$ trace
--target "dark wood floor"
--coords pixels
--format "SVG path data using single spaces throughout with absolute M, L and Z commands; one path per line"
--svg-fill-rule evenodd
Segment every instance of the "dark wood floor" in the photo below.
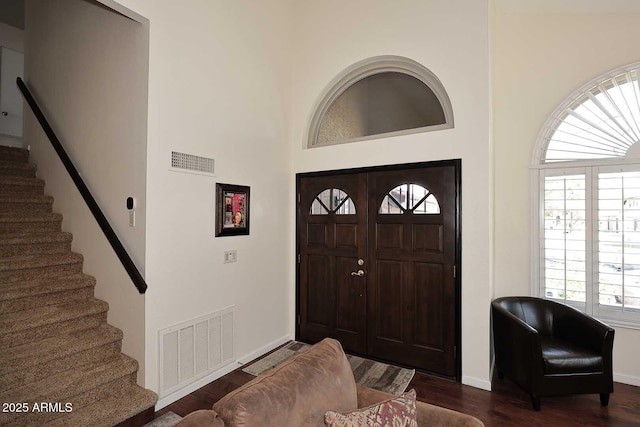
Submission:
M 482 420 L 487 427 L 500 426 L 542 426 L 546 427 L 561 426 L 591 427 L 602 426 L 640 426 L 640 388 L 616 383 L 608 407 L 601 407 L 598 395 L 579 395 L 541 399 L 541 412 L 532 411 L 531 403 L 528 395 L 507 379 L 493 379 L 493 392 L 486 391 L 422 373 L 416 373 L 409 386 L 415 389 L 419 400 L 473 415 Z M 199 409 L 210 409 L 214 403 L 229 392 L 256 377 L 237 369 L 157 412 L 156 417 L 170 411 L 182 416 Z

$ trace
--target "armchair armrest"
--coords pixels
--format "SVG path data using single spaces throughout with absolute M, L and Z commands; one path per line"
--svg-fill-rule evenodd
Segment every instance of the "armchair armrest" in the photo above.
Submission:
M 521 385 L 531 385 L 534 378 L 540 374 L 542 355 L 540 337 L 538 331 L 518 317 L 502 307 L 497 303 L 492 303 L 493 338 L 496 364 L 499 371 L 506 374 Z

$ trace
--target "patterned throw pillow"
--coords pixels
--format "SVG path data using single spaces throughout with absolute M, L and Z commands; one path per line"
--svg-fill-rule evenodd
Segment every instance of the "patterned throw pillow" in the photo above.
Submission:
M 345 414 L 329 411 L 325 415 L 325 425 L 329 427 L 417 427 L 416 414 L 416 393 L 413 389 L 398 397 L 385 401 L 369 407 Z

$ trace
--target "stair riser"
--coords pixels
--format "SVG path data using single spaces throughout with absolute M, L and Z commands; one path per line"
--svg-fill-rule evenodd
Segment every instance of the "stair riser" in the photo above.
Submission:
M 0 176 L 25 177 L 36 177 L 36 173 L 35 169 L 25 168 L 4 168 L 0 167 Z
M 57 242 L 45 243 L 27 244 L 29 243 L 22 244 L 0 245 L 0 257 L 5 257 L 26 255 L 49 254 L 57 254 L 71 252 L 71 244 L 70 240 L 65 242 Z
M 8 313 L 31 309 L 44 306 L 60 304 L 75 301 L 84 301 L 93 297 L 94 287 L 85 287 L 87 288 L 71 289 L 66 291 L 50 293 L 8 300 L 0 300 L 0 312 Z
M 31 214 L 48 213 L 52 213 L 52 203 L 18 203 L 4 202 L 0 204 L 0 214 Z
M 36 185 L 23 185 L 9 184 L 5 184 L 0 186 L 0 196 L 38 196 L 44 195 L 44 186 Z
M 73 410 L 77 410 L 110 396 L 117 395 L 118 390 L 126 389 L 127 385 L 135 382 L 136 373 L 132 373 L 86 391 L 78 395 L 62 396 L 57 396 L 50 401 L 55 402 L 62 402 L 62 407 L 67 402 L 72 404 Z M 26 427 L 40 427 L 46 423 L 64 415 L 60 413 L 33 413 L 17 414 L 0 413 L 0 425 L 18 425 Z M 31 407 L 34 402 L 28 402 Z
M 30 329 L 2 334 L 0 334 L 0 349 L 12 347 L 32 341 L 36 341 L 72 332 L 84 330 L 98 327 L 102 323 L 106 322 L 107 316 L 107 312 L 100 312 L 102 313 L 93 314 L 72 319 L 40 326 Z
M 0 148 L 0 159 L 7 161 L 12 161 L 20 163 L 28 163 L 29 152 L 25 150 L 15 150 Z
M 121 339 L 113 342 L 100 346 L 84 350 L 74 354 L 47 361 L 41 364 L 27 367 L 11 372 L 0 372 L 5 380 L 5 384 L 0 384 L 0 393 L 6 390 L 23 386 L 27 384 L 42 380 L 50 376 L 58 374 L 67 371 L 71 367 L 87 364 L 99 364 L 114 359 L 121 351 Z
M 6 234 L 16 233 L 33 232 L 31 233 L 54 232 L 61 231 L 61 221 L 43 221 L 41 222 L 0 222 L 0 233 L 8 233 Z
M 0 271 L 0 282 L 12 282 L 34 280 L 46 277 L 56 277 L 81 273 L 82 271 L 82 262 L 42 267 Z

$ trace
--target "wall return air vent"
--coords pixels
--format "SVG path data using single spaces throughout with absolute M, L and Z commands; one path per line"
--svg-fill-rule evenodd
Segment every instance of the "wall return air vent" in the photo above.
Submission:
M 170 170 L 182 172 L 214 176 L 215 168 L 215 159 L 174 151 L 171 151 L 171 157 Z

